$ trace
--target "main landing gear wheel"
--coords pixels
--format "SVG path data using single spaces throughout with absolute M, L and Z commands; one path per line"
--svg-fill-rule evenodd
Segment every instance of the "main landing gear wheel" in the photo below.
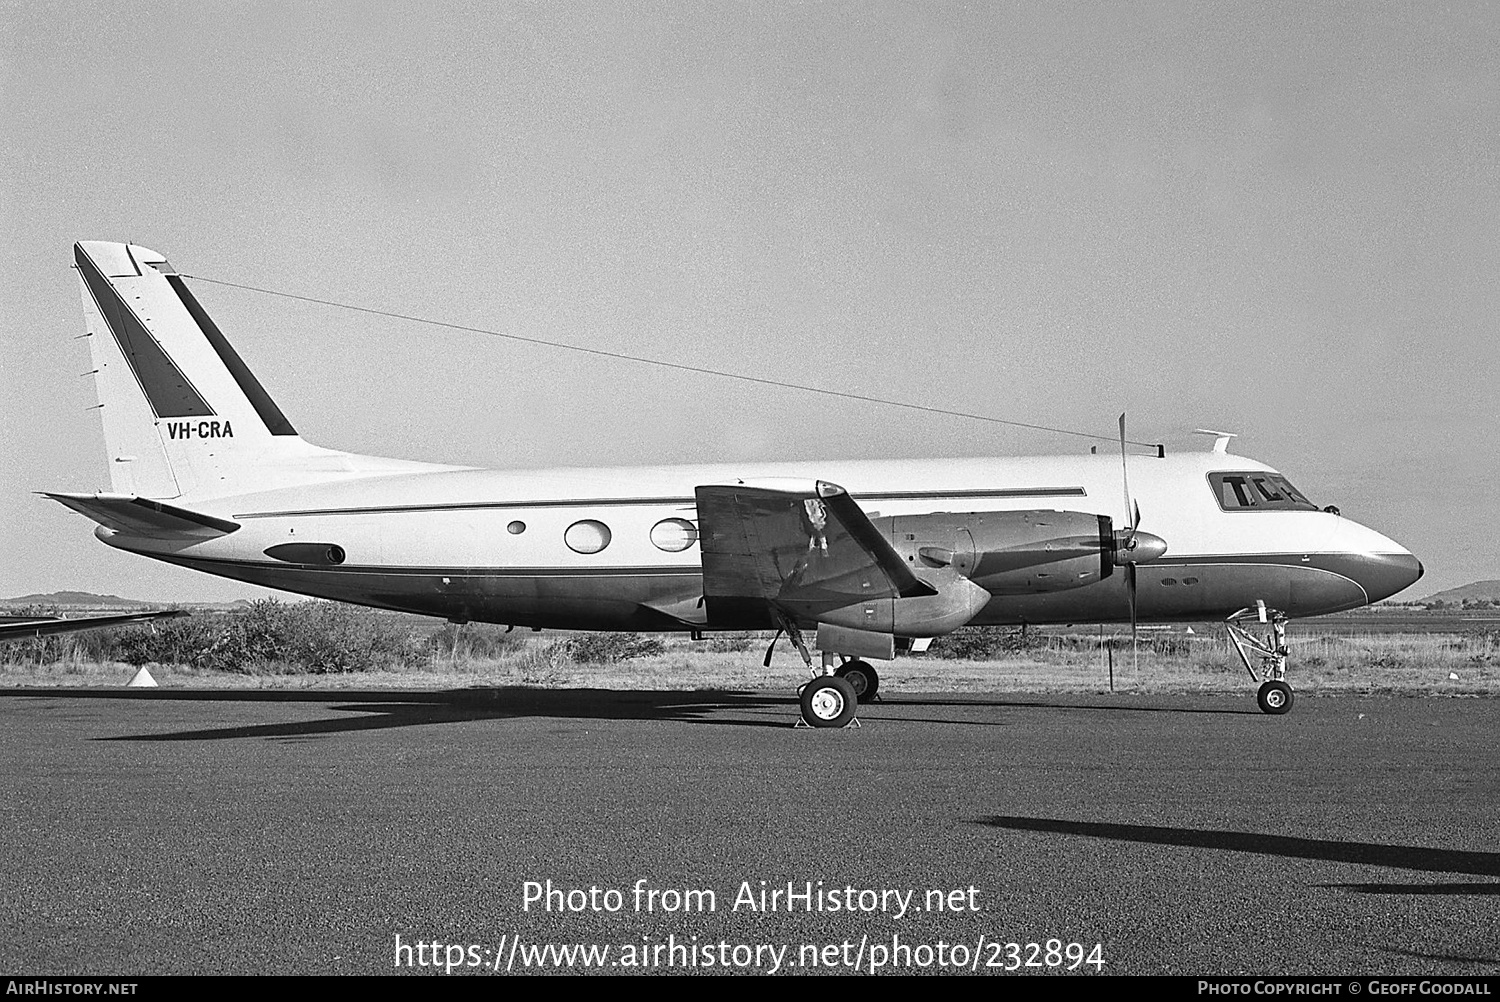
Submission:
M 839 728 L 848 725 L 855 717 L 858 701 L 853 687 L 848 680 L 835 676 L 819 676 L 803 687 L 800 694 L 802 719 L 810 726 L 818 728 Z
M 844 663 L 836 670 L 835 675 L 849 682 L 859 703 L 870 703 L 878 692 L 879 684 L 879 677 L 873 666 L 862 660 L 854 659 Z
M 1289 712 L 1293 704 L 1293 693 L 1291 688 L 1286 682 L 1279 680 L 1270 680 L 1260 686 L 1257 695 L 1257 702 L 1262 713 L 1277 715 Z

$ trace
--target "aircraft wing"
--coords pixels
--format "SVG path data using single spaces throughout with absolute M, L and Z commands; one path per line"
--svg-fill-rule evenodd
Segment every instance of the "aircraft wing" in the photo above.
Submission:
M 184 609 L 157 612 L 126 614 L 68 619 L 53 617 L 33 617 L 17 619 L 10 617 L 0 617 L 0 641 L 23 640 L 49 635 L 91 630 L 177 617 L 189 615 Z
M 710 606 L 746 600 L 768 601 L 786 606 L 835 608 L 873 599 L 935 595 L 937 589 L 917 578 L 887 540 L 842 487 L 823 481 L 781 481 L 765 484 L 704 485 L 696 488 L 705 598 Z
M 142 497 L 127 494 L 61 493 L 43 492 L 47 496 L 93 519 L 103 526 L 133 535 L 156 536 L 187 534 L 206 536 L 226 535 L 240 528 L 239 523 Z

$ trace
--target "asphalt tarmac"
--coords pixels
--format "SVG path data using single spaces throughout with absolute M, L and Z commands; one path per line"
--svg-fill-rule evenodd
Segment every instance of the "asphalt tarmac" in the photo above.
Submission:
M 82 974 L 547 972 L 956 973 L 1264 975 L 1495 974 L 1500 971 L 1499 703 L 1494 700 L 1302 696 L 1289 716 L 1262 716 L 1251 697 L 893 696 L 861 711 L 862 727 L 837 732 L 797 728 L 795 700 L 785 693 L 541 691 L 240 691 L 0 690 L 0 972 L 30 975 Z

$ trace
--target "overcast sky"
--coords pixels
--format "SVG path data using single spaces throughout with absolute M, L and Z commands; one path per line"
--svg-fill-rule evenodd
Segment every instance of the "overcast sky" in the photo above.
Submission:
M 70 250 L 75 239 L 131 240 L 165 253 L 183 272 L 464 324 L 1111 435 L 1123 409 L 1136 438 L 1200 450 L 1197 426 L 1239 431 L 1234 450 L 1277 466 L 1310 496 L 1408 545 L 1428 568 L 1412 596 L 1498 576 L 1500 228 L 1500 10 L 1495 4 L 961 4 L 917 3 L 38 4 L 0 0 L 0 334 L 5 350 L 0 446 L 0 597 L 70 588 L 155 600 L 214 600 L 267 593 L 114 551 L 95 541 L 90 521 L 30 492 L 107 487 L 102 443 Z M 305 438 L 332 448 L 493 467 L 1078 452 L 1079 440 L 727 382 L 291 302 L 199 282 L 193 289 Z

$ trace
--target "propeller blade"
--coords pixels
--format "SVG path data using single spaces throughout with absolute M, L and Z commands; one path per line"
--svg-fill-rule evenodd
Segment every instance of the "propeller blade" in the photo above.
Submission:
M 1166 551 L 1165 541 L 1149 533 L 1143 534 L 1139 532 L 1141 517 L 1139 505 L 1132 496 L 1128 484 L 1128 457 L 1126 431 L 1126 413 L 1119 416 L 1119 427 L 1122 473 L 1122 485 L 1126 516 L 1129 520 L 1128 532 L 1119 543 L 1116 559 L 1117 564 L 1123 561 L 1130 614 L 1133 668 L 1138 672 L 1138 617 L 1137 564 L 1140 560 L 1153 560 Z M 1146 548 L 1140 553 L 1136 553 L 1139 544 Z

